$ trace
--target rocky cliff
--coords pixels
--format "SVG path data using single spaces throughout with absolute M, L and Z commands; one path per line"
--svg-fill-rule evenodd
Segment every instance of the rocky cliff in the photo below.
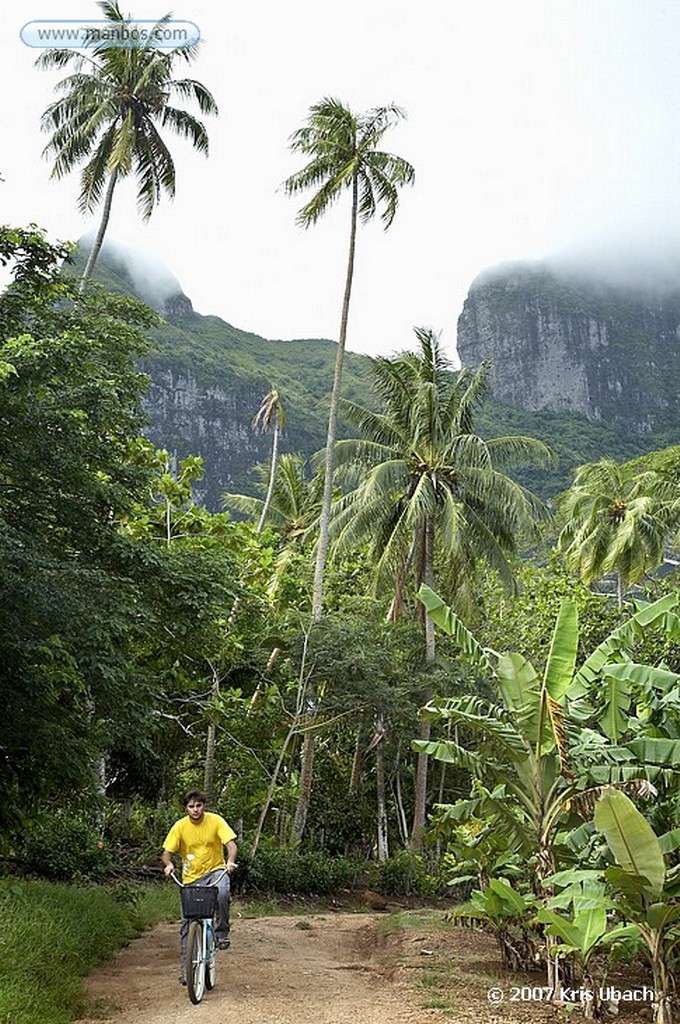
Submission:
M 497 401 L 523 410 L 581 414 L 592 420 L 621 425 L 639 434 L 677 431 L 680 425 L 679 392 L 680 370 L 680 280 L 676 289 L 626 286 L 582 276 L 544 264 L 510 264 L 483 273 L 473 282 L 458 322 L 458 352 L 463 365 L 476 366 L 486 359 L 490 362 L 492 391 Z

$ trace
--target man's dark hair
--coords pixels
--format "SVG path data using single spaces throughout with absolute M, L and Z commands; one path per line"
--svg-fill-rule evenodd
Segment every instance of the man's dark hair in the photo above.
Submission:
M 183 799 L 183 807 L 187 806 L 190 801 L 199 802 L 204 804 L 208 803 L 207 795 L 202 791 L 197 789 L 192 789 L 186 793 Z

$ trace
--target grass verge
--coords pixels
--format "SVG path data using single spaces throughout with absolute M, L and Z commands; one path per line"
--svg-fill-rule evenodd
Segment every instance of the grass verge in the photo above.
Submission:
M 164 886 L 139 888 L 124 886 L 118 888 L 82 887 L 38 881 L 1 879 L 0 888 L 0 1024 L 67 1024 L 82 1010 L 81 981 L 90 971 L 150 925 L 160 920 L 177 918 L 177 895 Z

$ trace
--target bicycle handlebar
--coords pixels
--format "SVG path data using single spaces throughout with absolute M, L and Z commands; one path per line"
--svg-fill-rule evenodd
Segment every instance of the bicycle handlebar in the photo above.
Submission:
M 184 883 L 178 878 L 175 869 L 166 877 L 170 877 L 180 888 L 182 888 L 191 883 Z M 228 873 L 228 869 L 225 867 L 221 869 L 221 873 L 216 881 L 218 881 L 222 878 L 224 874 Z M 215 882 L 207 884 L 217 884 Z M 234 865 L 235 868 L 238 865 Z

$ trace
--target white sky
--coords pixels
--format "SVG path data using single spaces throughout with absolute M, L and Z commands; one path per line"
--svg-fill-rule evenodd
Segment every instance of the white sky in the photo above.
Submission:
M 287 139 L 304 121 L 310 106 L 324 96 L 336 96 L 357 111 L 395 101 L 408 112 L 408 120 L 384 137 L 384 147 L 409 159 L 416 167 L 416 185 L 404 191 L 393 227 L 385 234 L 378 221 L 360 230 L 348 348 L 385 354 L 411 345 L 414 324 L 439 328 L 453 351 L 456 321 L 471 280 L 484 268 L 507 259 L 538 258 L 565 250 L 661 257 L 675 249 L 680 230 L 680 0 L 420 0 L 347 0 L 339 5 L 310 0 L 267 0 L 251 5 L 205 0 L 122 0 L 121 9 L 137 18 L 156 18 L 169 11 L 198 25 L 205 43 L 197 63 L 177 73 L 197 78 L 213 92 L 220 109 L 219 119 L 207 119 L 212 149 L 208 160 L 170 136 L 177 167 L 177 193 L 174 203 L 164 199 L 145 225 L 137 215 L 132 185 L 117 189 L 108 237 L 162 259 L 179 280 L 197 309 L 271 338 L 337 337 L 348 230 L 348 198 L 315 227 L 304 231 L 294 225 L 299 202 L 276 190 L 302 160 L 287 151 Z M 51 181 L 38 122 L 62 73 L 39 72 L 32 64 L 39 53 L 19 41 L 20 26 L 31 19 L 92 19 L 100 13 L 92 0 L 24 0 L 4 7 L 0 59 L 3 152 L 0 158 L 0 222 L 42 225 L 52 239 L 75 239 L 95 224 L 77 213 L 78 175 L 61 182 Z

